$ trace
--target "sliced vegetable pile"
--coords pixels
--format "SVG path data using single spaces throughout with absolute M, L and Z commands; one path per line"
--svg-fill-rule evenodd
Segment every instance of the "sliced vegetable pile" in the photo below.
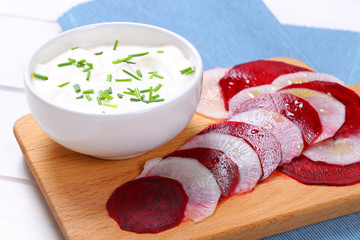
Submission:
M 117 221 L 122 229 L 142 233 L 151 233 L 163 231 L 189 220 L 197 222 L 212 214 L 219 201 L 236 194 L 241 194 L 252 191 L 258 183 L 264 181 L 276 169 L 306 184 L 348 185 L 360 182 L 360 136 L 360 97 L 353 91 L 345 87 L 342 81 L 331 75 L 311 72 L 306 69 L 280 62 L 263 60 L 241 64 L 230 69 L 217 68 L 205 72 L 202 97 L 197 111 L 207 117 L 228 119 L 209 126 L 196 135 L 178 150 L 162 158 L 158 158 L 147 161 L 141 174 L 135 180 L 128 182 L 116 190 L 110 198 L 107 204 L 109 215 Z M 157 190 L 144 196 L 143 186 L 138 183 L 151 185 L 154 180 L 165 182 L 164 187 L 151 186 Z M 142 214 L 124 211 L 124 209 L 138 209 Z M 169 209 L 169 213 L 177 217 L 166 216 L 161 209 Z M 129 187 L 138 196 L 134 199 L 129 195 Z M 144 216 L 151 215 L 151 224 Z M 169 182 L 163 179 L 170 179 L 179 183 Z M 179 196 L 177 201 L 173 201 L 174 195 Z M 149 213 L 147 208 L 156 209 Z

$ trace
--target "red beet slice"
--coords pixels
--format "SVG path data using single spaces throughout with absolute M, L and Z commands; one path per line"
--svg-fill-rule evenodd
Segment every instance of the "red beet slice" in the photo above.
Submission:
M 267 110 L 279 113 L 287 118 L 300 128 L 305 142 L 307 144 L 313 143 L 320 134 L 322 132 L 322 128 L 318 113 L 307 101 L 291 94 L 287 93 L 275 92 L 277 93 L 264 94 L 255 98 L 248 100 L 239 106 L 234 109 L 230 109 L 231 115 L 251 110 L 257 108 L 263 108 Z
M 219 150 L 208 148 L 203 148 L 199 147 L 195 148 L 180 150 L 176 151 L 167 156 L 169 157 L 174 156 L 174 157 L 193 158 L 197 160 L 202 164 L 209 169 L 214 176 L 220 188 L 221 194 L 220 200 L 232 195 L 237 186 L 239 182 L 239 170 L 237 165 L 227 156 L 223 152 Z
M 322 126 L 322 132 L 314 142 L 317 143 L 326 139 L 333 137 L 343 124 L 345 121 L 345 106 L 341 102 L 325 93 L 318 91 L 310 89 L 304 88 L 295 88 L 291 89 L 284 89 L 280 91 L 289 93 L 299 97 L 309 102 L 314 108 L 317 112 Z
M 150 160 L 151 164 L 145 164 L 144 168 L 140 176 L 165 176 L 179 181 L 182 185 L 188 197 L 188 202 L 186 207 L 184 221 L 190 220 L 197 222 L 211 215 L 214 211 L 221 195 L 220 189 L 213 174 L 203 165 L 198 161 L 192 158 L 172 157 L 168 157 L 160 161 L 157 159 Z
M 282 159 L 279 165 L 291 162 L 292 159 L 301 155 L 304 146 L 303 141 L 302 135 L 300 129 L 291 121 L 278 113 L 259 108 L 260 109 L 255 109 L 238 114 L 229 119 L 231 121 L 243 122 L 251 124 L 262 127 L 268 130 L 279 142 L 281 146 L 282 155 Z
M 228 109 L 228 101 L 236 94 L 243 89 L 260 85 L 269 84 L 280 75 L 302 71 L 310 71 L 307 69 L 303 68 L 292 65 L 286 63 L 275 61 L 259 60 L 256 61 L 245 63 L 235 66 L 221 79 L 219 83 L 223 97 L 225 108 Z
M 199 134 L 190 139 L 186 144 L 181 147 L 181 149 L 188 149 L 192 148 L 201 147 L 216 149 L 221 151 L 225 153 L 231 160 L 237 164 L 240 176 L 238 185 L 235 190 L 234 194 L 241 194 L 252 191 L 263 175 L 263 173 L 259 158 L 255 151 L 244 139 L 233 136 L 227 134 L 217 133 L 213 133 Z
M 282 89 L 297 88 L 306 88 L 311 89 L 325 93 L 330 95 L 345 105 L 345 122 L 335 135 L 334 138 L 341 138 L 359 134 L 360 132 L 360 97 L 353 91 L 339 84 L 331 82 L 317 81 L 310 82 L 301 84 L 295 84 L 288 86 Z
M 360 182 L 360 162 L 348 165 L 341 166 L 339 165 L 329 164 L 321 162 L 315 162 L 303 155 L 300 156 L 300 157 L 293 159 L 293 161 L 278 168 L 278 170 L 295 179 L 305 184 L 324 185 L 334 185 L 341 186 L 354 184 Z
M 198 134 L 212 133 L 213 132 L 226 134 L 244 139 L 247 142 L 252 146 L 258 155 L 262 166 L 263 172 L 263 176 L 260 181 L 264 180 L 276 169 L 282 158 L 281 147 L 279 142 L 270 132 L 263 128 L 258 126 L 241 122 L 225 121 L 211 125 Z
M 106 206 L 109 216 L 113 218 L 119 225 L 121 229 L 138 233 L 157 233 L 174 227 L 178 225 L 182 222 L 188 198 L 181 184 L 177 180 L 163 177 L 156 176 L 152 177 L 146 177 L 133 180 L 124 184 L 115 190 L 110 197 Z

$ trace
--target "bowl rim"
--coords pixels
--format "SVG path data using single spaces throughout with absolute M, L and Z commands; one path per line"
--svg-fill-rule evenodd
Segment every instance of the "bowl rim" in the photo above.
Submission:
M 133 22 L 106 22 L 102 23 L 98 23 L 81 26 L 62 32 L 51 38 L 42 44 L 32 53 L 25 66 L 24 75 L 25 92 L 29 92 L 42 102 L 56 109 L 69 113 L 78 114 L 91 117 L 97 116 L 102 117 L 130 116 L 134 116 L 148 112 L 157 110 L 171 104 L 186 95 L 199 81 L 202 82 L 203 66 L 202 59 L 197 49 L 188 40 L 176 33 L 164 28 L 153 25 Z M 55 104 L 40 94 L 36 90 L 31 82 L 31 71 L 30 67 L 35 60 L 36 56 L 46 47 L 59 38 L 65 35 L 69 35 L 79 31 L 106 26 L 117 26 L 121 25 L 131 25 L 131 26 L 148 28 L 165 33 L 179 40 L 190 50 L 194 58 L 197 71 L 196 71 L 192 81 L 179 95 L 166 101 L 159 105 L 153 106 L 149 108 L 127 112 L 115 112 L 104 114 L 105 113 L 87 112 L 83 112 L 71 109 Z

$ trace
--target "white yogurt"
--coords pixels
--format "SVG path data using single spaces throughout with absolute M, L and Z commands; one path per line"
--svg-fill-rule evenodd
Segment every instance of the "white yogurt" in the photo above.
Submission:
M 58 105 L 71 110 L 94 113 L 124 113 L 144 110 L 168 101 L 178 94 L 191 83 L 194 74 L 181 74 L 180 70 L 190 67 L 195 68 L 193 61 L 187 58 L 181 50 L 175 47 L 170 45 L 154 47 L 122 45 L 117 46 L 115 51 L 112 45 L 84 49 L 80 48 L 69 50 L 49 61 L 44 63 L 37 63 L 34 68 L 33 72 L 47 76 L 49 80 L 43 80 L 32 77 L 32 83 L 34 87 L 39 93 L 50 101 Z M 162 86 L 157 92 L 153 92 L 153 96 L 159 95 L 158 99 L 164 99 L 164 101 L 147 103 L 140 101 L 131 101 L 130 98 L 138 98 L 124 93 L 129 92 L 128 88 L 143 90 L 158 86 L 160 83 Z M 78 61 L 85 59 L 87 63 L 91 63 L 94 67 L 90 71 L 90 79 L 86 81 L 87 73 L 82 71 L 90 66 L 77 67 L 75 63 L 69 66 L 58 67 L 59 63 L 69 62 L 68 58 L 74 59 Z M 112 100 L 105 99 L 101 101 L 102 105 L 99 105 L 97 98 L 100 90 L 108 89 L 110 86 L 112 90 Z M 136 63 L 134 64 L 124 62 L 116 64 L 112 64 L 114 60 L 125 58 L 132 54 L 144 53 L 149 52 L 143 56 L 133 57 L 127 61 Z M 92 100 L 90 102 L 86 97 L 79 99 L 76 98 L 82 95 L 82 91 L 93 89 L 95 94 L 89 94 Z M 76 93 L 74 87 L 75 83 L 79 85 L 81 89 L 80 93 Z M 141 93 L 144 97 L 145 102 L 149 99 L 149 92 Z M 129 82 L 117 82 L 116 79 L 129 79 L 133 79 Z M 163 77 L 162 79 L 149 73 L 157 70 L 158 75 Z M 128 71 L 140 79 L 139 81 L 122 70 Z M 108 74 L 112 75 L 111 82 L 107 81 Z M 60 87 L 57 86 L 67 82 L 70 82 L 66 86 Z M 142 77 L 138 77 L 137 70 L 140 70 Z M 108 103 L 116 107 L 105 106 L 104 103 Z M 117 95 L 118 93 L 124 96 L 120 99 Z M 99 52 L 104 52 L 100 55 L 94 55 Z

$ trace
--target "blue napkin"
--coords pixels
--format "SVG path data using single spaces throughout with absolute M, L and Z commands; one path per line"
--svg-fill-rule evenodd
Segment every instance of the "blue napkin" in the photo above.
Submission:
M 76 6 L 57 20 L 63 30 L 94 23 L 116 21 L 138 22 L 160 26 L 180 34 L 191 42 L 199 51 L 203 59 L 205 69 L 210 69 L 218 66 L 223 67 L 230 67 L 245 62 L 279 56 L 293 57 L 305 62 L 318 71 L 332 74 L 340 78 L 348 84 L 360 84 L 360 33 L 353 32 L 285 25 L 280 24 L 261 0 L 195 0 L 191 1 L 183 0 L 170 1 L 164 0 L 96 0 Z M 323 222 L 266 238 L 266 240 L 293 239 L 360 239 L 360 211 L 353 214 Z

